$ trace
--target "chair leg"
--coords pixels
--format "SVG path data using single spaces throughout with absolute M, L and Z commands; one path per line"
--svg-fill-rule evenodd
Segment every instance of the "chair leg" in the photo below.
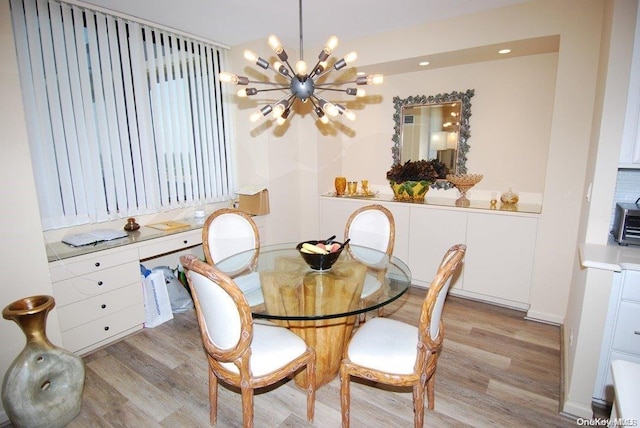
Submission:
M 434 401 L 435 397 L 434 393 L 435 385 L 435 373 L 431 375 L 427 381 L 426 386 L 427 393 L 428 407 L 429 411 L 434 409 Z
M 218 380 L 215 374 L 211 368 L 209 370 L 209 390 L 210 412 L 210 424 L 215 425 L 217 421 L 217 396 Z
M 341 385 L 340 390 L 341 409 L 342 423 L 342 428 L 349 428 L 350 423 L 349 419 L 350 405 L 350 375 L 345 365 L 341 365 L 340 372 Z
M 421 382 L 413 386 L 413 394 L 414 416 L 414 428 L 422 428 L 424 423 L 424 392 L 425 392 L 423 384 Z
M 313 356 L 307 364 L 306 369 L 306 373 L 308 382 L 307 389 L 307 418 L 309 422 L 313 422 L 314 417 L 315 401 L 316 381 L 315 358 L 315 353 L 313 353 Z
M 242 401 L 243 421 L 243 428 L 253 428 L 253 421 L 254 417 L 253 413 L 254 405 L 254 390 L 250 387 L 245 386 L 241 388 Z

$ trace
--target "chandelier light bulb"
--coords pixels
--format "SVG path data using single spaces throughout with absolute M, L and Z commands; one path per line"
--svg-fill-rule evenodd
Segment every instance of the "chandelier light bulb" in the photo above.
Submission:
M 350 64 L 354 62 L 357 58 L 357 53 L 355 52 L 351 52 L 344 57 L 344 61 L 348 64 Z
M 279 103 L 274 106 L 272 114 L 275 119 L 276 117 L 276 119 L 281 117 L 285 110 L 285 106 L 283 104 Z
M 263 118 L 262 112 L 258 110 L 258 111 L 253 112 L 250 116 L 249 120 L 253 123 L 257 122 L 262 116 Z
M 238 97 L 245 98 L 247 97 L 247 94 L 246 89 L 239 89 L 236 94 Z
M 248 61 L 252 63 L 256 63 L 258 60 L 259 56 L 250 50 L 244 50 L 244 58 Z
M 354 112 L 350 110 L 346 109 L 343 113 L 344 116 L 348 119 L 352 121 L 354 121 L 356 120 L 356 116 Z
M 357 88 L 356 95 L 356 97 L 364 97 L 366 95 L 366 91 L 365 90 L 361 88 Z
M 232 73 L 228 72 L 220 72 L 219 77 L 220 81 L 224 83 L 230 83 L 237 84 L 238 82 L 238 76 Z
M 296 72 L 298 76 L 302 77 L 306 77 L 308 67 L 306 62 L 301 60 L 296 63 Z
M 268 43 L 269 45 L 273 50 L 278 55 L 282 53 L 284 49 L 281 43 L 278 38 L 274 35 L 270 35 L 268 39 Z
M 328 55 L 329 55 L 334 51 L 338 44 L 338 38 L 334 35 L 329 38 L 324 47 L 323 51 Z
M 382 74 L 375 74 L 367 76 L 367 80 L 368 84 L 376 85 L 384 83 L 383 82 L 384 78 Z
M 333 104 L 329 102 L 326 102 L 322 107 L 325 113 L 330 116 L 334 117 L 338 115 L 339 111 L 337 107 Z

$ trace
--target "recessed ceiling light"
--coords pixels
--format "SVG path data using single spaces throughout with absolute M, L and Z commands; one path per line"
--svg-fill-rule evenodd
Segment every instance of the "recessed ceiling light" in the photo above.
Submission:
M 423 61 L 418 64 L 421 66 L 426 66 L 430 64 L 428 61 Z
M 360 71 L 356 73 L 356 75 L 361 76 L 365 75 L 366 73 L 362 71 Z
M 511 49 L 502 49 L 497 52 L 500 54 L 507 54 L 511 52 Z

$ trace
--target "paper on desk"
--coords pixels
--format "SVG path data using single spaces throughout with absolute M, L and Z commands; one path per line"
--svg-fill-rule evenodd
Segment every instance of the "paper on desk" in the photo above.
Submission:
M 101 229 L 97 230 L 93 230 L 88 232 L 69 235 L 63 238 L 62 241 L 63 242 L 76 247 L 98 243 L 99 242 L 122 238 L 128 236 L 125 231 L 105 229 Z

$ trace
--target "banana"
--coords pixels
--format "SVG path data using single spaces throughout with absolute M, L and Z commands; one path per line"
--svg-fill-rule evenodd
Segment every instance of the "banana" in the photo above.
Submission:
M 302 249 L 305 249 L 313 253 L 325 255 L 330 253 L 328 251 L 319 247 L 318 246 L 307 243 L 303 243 L 302 245 Z

